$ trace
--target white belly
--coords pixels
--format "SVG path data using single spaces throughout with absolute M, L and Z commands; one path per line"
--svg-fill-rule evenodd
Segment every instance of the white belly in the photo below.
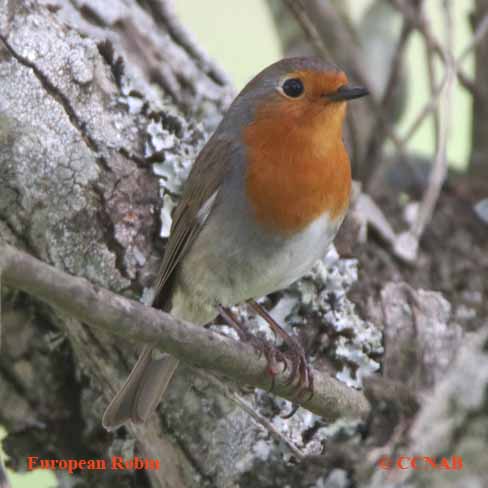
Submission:
M 336 233 L 339 223 L 333 224 L 328 216 L 324 215 L 314 221 L 299 234 L 285 240 L 277 246 L 263 244 L 260 248 L 252 247 L 240 252 L 245 256 L 239 274 L 242 281 L 240 286 L 235 287 L 235 291 L 241 300 L 240 301 L 265 295 L 288 286 L 309 271 L 316 261 L 324 257 Z M 227 298 L 232 301 L 232 291 Z
M 332 220 L 325 214 L 314 221 L 300 233 L 291 237 L 265 236 L 260 228 L 248 222 L 209 220 L 189 253 L 184 259 L 179 273 L 173 301 L 175 314 L 186 320 L 198 321 L 202 323 L 210 320 L 216 315 L 215 306 L 219 304 L 226 306 L 241 303 L 251 298 L 260 297 L 288 286 L 309 271 L 316 261 L 324 257 L 343 219 Z

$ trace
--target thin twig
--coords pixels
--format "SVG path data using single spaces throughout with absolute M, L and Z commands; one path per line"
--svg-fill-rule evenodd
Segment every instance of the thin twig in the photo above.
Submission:
M 430 93 L 431 100 L 435 95 L 437 83 L 436 78 L 435 66 L 434 59 L 434 52 L 424 38 L 424 49 L 428 74 Z M 439 144 L 439 132 L 440 125 L 439 116 L 439 112 L 436 110 L 432 112 L 432 120 L 434 132 L 435 151 L 437 151 Z
M 408 261 L 412 261 L 417 257 L 418 244 L 426 226 L 431 218 L 447 173 L 447 146 L 451 119 L 452 91 L 456 76 L 456 63 L 453 57 L 453 26 L 451 6 L 451 0 L 444 0 L 444 12 L 447 38 L 444 56 L 446 60 L 446 81 L 442 90 L 442 102 L 439 107 L 440 115 L 439 142 L 436 155 L 429 179 L 429 184 L 421 202 L 416 219 L 408 231 L 399 235 L 394 247 L 397 255 Z
M 401 140 L 401 148 L 404 152 L 405 147 L 421 125 L 426 117 L 437 108 L 440 98 L 441 94 L 442 94 L 448 80 L 448 73 L 447 68 L 445 72 L 443 78 L 431 95 L 431 97 L 425 104 L 419 112 L 414 120 L 411 124 L 405 135 Z
M 404 22 L 402 27 L 393 58 L 391 68 L 383 97 L 378 107 L 378 111 L 381 115 L 377 120 L 375 125 L 371 133 L 372 134 L 366 154 L 364 163 L 368 163 L 370 177 L 368 178 L 367 185 L 372 184 L 376 178 L 378 166 L 380 162 L 380 158 L 378 158 L 385 140 L 385 135 L 389 134 L 399 151 L 401 148 L 401 140 L 394 134 L 391 123 L 391 116 L 390 114 L 396 91 L 400 82 L 400 74 L 402 66 L 402 60 L 412 29 L 408 22 Z
M 168 30 L 171 36 L 177 40 L 178 44 L 182 46 L 208 76 L 214 80 L 219 85 L 230 85 L 231 82 L 224 70 L 202 49 L 194 37 L 182 23 L 176 14 L 173 3 L 165 0 L 148 0 L 147 4 L 150 9 L 154 19 L 162 25 L 164 29 Z
M 446 70 L 442 79 L 433 92 L 430 99 L 425 104 L 411 124 L 404 137 L 400 140 L 400 144 L 402 151 L 421 125 L 424 120 L 430 113 L 436 109 L 441 95 L 448 81 L 448 71 Z M 453 69 L 459 74 L 459 67 L 466 59 L 470 53 L 481 41 L 488 32 L 488 13 L 479 25 L 471 39 L 463 50 L 461 55 L 454 61 Z
M 463 49 L 461 53 L 457 59 L 457 64 L 458 66 L 464 62 L 471 53 L 484 38 L 488 31 L 488 12 L 482 19 L 478 25 L 473 35 L 470 40 L 467 44 Z
M 447 170 L 447 152 L 446 147 L 449 128 L 447 119 L 450 115 L 451 109 L 449 100 L 448 106 L 439 116 L 439 140 L 436 146 L 436 154 L 433 167 L 429 181 L 429 185 L 424 195 L 417 218 L 409 231 L 399 234 L 396 238 L 393 248 L 396 255 L 409 262 L 414 261 L 417 255 L 419 241 L 427 224 L 431 217 L 441 189 Z M 406 146 L 426 117 L 438 107 L 442 93 L 450 99 L 453 84 L 457 72 L 459 80 L 459 67 L 471 52 L 481 41 L 488 32 L 488 13 L 479 24 L 473 36 L 457 59 L 453 59 L 452 48 L 443 55 L 448 61 L 443 78 L 432 93 L 430 98 L 424 105 L 400 142 L 401 152 L 404 152 Z M 452 37 L 447 39 L 452 44 Z
M 454 24 L 452 16 L 452 5 L 451 0 L 444 0 L 444 10 L 446 37 L 446 49 L 445 53 L 447 81 L 444 96 L 444 104 L 440 106 L 439 115 L 440 124 L 439 131 L 439 138 L 437 152 L 429 180 L 429 185 L 420 206 L 417 218 L 411 228 L 411 232 L 419 239 L 431 217 L 447 173 L 447 147 L 450 128 L 452 100 L 452 90 L 454 85 L 456 69 L 456 63 L 453 58 L 454 44 Z
M 432 31 L 429 24 L 423 15 L 418 15 L 407 3 L 402 0 L 389 0 L 392 5 L 406 18 L 410 21 L 413 27 L 421 33 L 430 49 L 434 51 L 445 64 L 447 63 L 447 59 L 445 56 L 445 52 L 441 44 Z M 460 64 L 456 66 L 456 74 L 464 79 L 469 79 L 469 77 L 462 69 Z
M 330 52 L 323 41 L 316 27 L 309 17 L 301 0 L 284 0 L 287 6 L 302 27 L 303 31 L 307 36 L 318 53 L 319 54 L 326 59 L 332 62 L 333 58 Z
M 472 97 L 475 98 L 479 97 L 479 89 L 474 80 L 463 73 L 458 73 L 458 79 L 461 86 L 467 90 Z
M 199 374 L 218 388 L 223 395 L 234 403 L 255 420 L 257 424 L 261 425 L 273 437 L 280 442 L 286 445 L 299 461 L 303 460 L 306 456 L 293 442 L 282 433 L 265 417 L 259 414 L 250 404 L 234 391 L 226 384 L 214 376 L 201 372 L 196 372 Z
M 400 80 L 400 74 L 402 65 L 402 61 L 412 29 L 408 23 L 404 22 L 392 61 L 388 80 L 381 103 L 382 111 L 388 112 L 399 84 Z
M 131 341 L 147 344 L 156 344 L 161 350 L 169 353 L 193 366 L 222 374 L 239 384 L 268 389 L 270 381 L 267 372 L 267 361 L 249 344 L 239 342 L 206 329 L 179 320 L 168 314 L 93 285 L 83 278 L 71 276 L 30 256 L 8 245 L 0 244 L 0 266 L 3 270 L 2 278 L 4 285 L 21 290 L 32 295 L 82 322 Z M 361 417 L 369 412 L 369 403 L 361 392 L 351 389 L 323 372 L 313 370 L 314 380 L 314 397 L 296 398 L 296 388 L 288 383 L 288 373 L 282 370 L 277 372 L 274 383 L 275 393 L 329 420 L 334 420 L 341 417 Z
M 462 64 L 483 39 L 488 31 L 488 12 L 479 23 L 470 41 L 465 47 L 458 58 L 457 63 L 458 66 Z M 458 69 L 458 78 L 461 85 L 471 93 L 473 97 L 477 97 L 479 93 L 479 90 L 473 80 Z
M 433 33 L 424 16 L 419 18 L 411 8 L 406 3 L 399 0 L 389 0 L 391 4 L 411 22 L 414 28 L 418 30 L 423 36 L 428 47 L 437 54 L 444 63 L 446 62 L 444 51 L 441 45 Z M 479 43 L 484 37 L 488 31 L 488 14 L 486 14 L 478 25 L 470 41 L 459 56 L 455 67 L 458 78 L 462 85 L 475 94 L 476 88 L 470 77 L 462 69 L 462 64 L 471 52 Z
M 390 3 L 411 23 L 412 27 L 419 31 L 424 37 L 429 47 L 439 55 L 444 62 L 445 60 L 444 50 L 441 45 L 431 30 L 430 25 L 427 21 L 421 10 L 417 10 L 413 8 L 406 2 L 402 0 L 390 0 Z
M 440 106 L 440 125 L 438 146 L 436 156 L 429 181 L 429 185 L 425 194 L 418 213 L 418 217 L 413 225 L 411 230 L 414 235 L 419 238 L 428 222 L 431 218 L 434 208 L 439 196 L 441 188 L 447 173 L 447 146 L 450 127 L 452 99 L 452 91 L 455 79 L 456 68 L 456 64 L 453 58 L 454 42 L 454 25 L 452 17 L 452 5 L 451 0 L 444 0 L 445 23 L 446 25 L 447 48 L 445 54 L 447 79 L 444 97 L 444 106 Z

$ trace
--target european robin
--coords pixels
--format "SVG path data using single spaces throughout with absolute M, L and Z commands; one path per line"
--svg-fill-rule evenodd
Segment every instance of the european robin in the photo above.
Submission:
M 348 209 L 351 181 L 350 162 L 342 137 L 347 101 L 367 95 L 366 89 L 349 85 L 347 75 L 336 67 L 317 58 L 303 57 L 282 60 L 266 68 L 248 83 L 232 104 L 218 127 L 196 159 L 184 188 L 181 200 L 174 212 L 172 228 L 155 286 L 154 307 L 162 309 L 180 319 L 202 325 L 216 318 L 220 309 L 285 288 L 306 273 L 316 261 L 325 255 Z M 109 405 L 103 417 L 104 426 L 110 429 L 129 421 L 144 422 L 159 403 L 179 362 L 169 354 L 157 355 L 151 346 L 146 346 L 123 387 Z

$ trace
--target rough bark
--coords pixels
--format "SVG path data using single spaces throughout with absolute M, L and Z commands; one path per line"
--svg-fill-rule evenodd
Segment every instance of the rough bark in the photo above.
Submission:
M 376 486 L 373 448 L 396 443 L 394 434 L 419 412 L 418 421 L 429 414 L 428 392 L 444 371 L 462 337 L 449 315 L 449 305 L 437 294 L 412 290 L 404 285 L 387 286 L 379 302 L 372 295 L 368 321 L 360 315 L 346 295 L 357 279 L 357 261 L 338 258 L 333 252 L 299 283 L 265 301 L 277 319 L 300 334 L 317 370 L 328 371 L 351 387 L 360 387 L 364 377 L 379 370 L 379 359 L 383 353 L 382 327 L 387 336 L 384 379 L 366 381 L 366 392 L 373 408 L 366 437 L 355 423 L 343 421 L 332 425 L 302 408 L 288 421 L 278 416 L 285 403 L 265 392 L 241 393 L 257 412 L 300 448 L 307 457 L 299 465 L 284 443 L 278 442 L 213 382 L 184 367 L 176 376 L 164 404 L 148 424 L 111 434 L 103 431 L 100 421 L 103 409 L 128 372 L 136 357 L 133 345 L 96 331 L 56 308 L 50 307 L 15 289 L 2 288 L 2 353 L 0 357 L 0 422 L 9 430 L 4 445 L 13 468 L 24 471 L 28 454 L 51 459 L 76 458 L 105 458 L 117 453 L 128 459 L 134 453 L 161 460 L 162 468 L 157 472 L 86 471 L 72 476 L 57 471 L 59 486 L 218 487 L 347 486 L 349 476 L 355 476 L 359 486 Z M 64 271 L 137 300 L 150 285 L 158 261 L 170 226 L 170 213 L 193 158 L 216 123 L 232 91 L 221 72 L 193 44 L 164 1 L 0 1 L 0 239 Z M 419 351 L 413 391 L 405 388 L 395 363 L 404 364 L 412 347 Z M 460 402 L 459 412 L 470 412 L 469 405 L 481 408 L 481 394 L 465 391 L 467 403 Z M 445 380 L 454 386 L 465 366 L 461 357 Z M 263 333 L 263 323 L 241 310 L 258 333 Z M 453 388 L 438 397 L 440 406 L 451 400 Z M 401 343 L 395 343 L 400 321 L 404 326 Z M 485 373 L 477 377 L 479 389 L 486 388 Z M 456 431 L 456 441 L 470 434 Z M 463 414 L 462 426 L 473 417 Z M 325 446 L 326 456 L 317 456 Z M 485 353 L 478 346 L 479 359 Z
M 457 456 L 462 458 L 462 469 L 452 470 L 377 470 L 372 475 L 369 481 L 361 485 L 370 488 L 381 488 L 385 486 L 396 488 L 408 486 L 429 488 L 477 486 L 486 486 L 488 479 L 488 470 L 486 464 L 487 409 L 488 389 L 488 356 L 487 351 L 488 325 L 483 329 L 475 334 L 464 343 L 449 371 L 425 397 L 423 407 L 408 429 L 408 434 L 377 452 L 377 459 L 384 455 L 393 458 L 401 453 L 410 457 L 427 455 L 436 458 Z
M 142 6 L 136 2 L 105 2 L 100 12 L 100 2 L 54 3 L 4 1 L 0 2 L 0 76 L 2 88 L 0 98 L 1 139 L 0 154 L 0 220 L 3 239 L 71 273 L 130 296 L 138 296 L 159 254 L 156 240 L 161 224 L 158 216 L 163 209 L 163 227 L 168 226 L 169 193 L 161 205 L 159 198 L 160 184 L 150 162 L 160 161 L 161 169 L 183 175 L 204 139 L 204 131 L 182 115 L 183 111 L 205 117 L 219 113 L 230 90 L 204 59 L 184 46 L 165 17 L 156 15 L 158 1 Z M 96 336 L 84 325 L 13 290 L 3 290 L 4 346 L 0 362 L 0 419 L 10 432 L 5 444 L 17 469 L 25 469 L 26 456 L 33 453 L 45 458 L 100 457 L 122 450 L 128 456 L 134 441 L 117 442 L 100 427 L 100 415 L 134 360 L 133 347 L 104 336 Z M 176 442 L 163 435 L 157 420 L 132 432 L 143 452 L 162 461 L 162 471 L 150 474 L 153 486 L 185 486 L 198 477 L 196 465 Z M 82 486 L 129 486 L 135 475 L 115 471 L 77 476 Z M 170 177 L 173 192 L 177 192 L 179 179 Z M 141 48 L 155 58 L 140 60 Z

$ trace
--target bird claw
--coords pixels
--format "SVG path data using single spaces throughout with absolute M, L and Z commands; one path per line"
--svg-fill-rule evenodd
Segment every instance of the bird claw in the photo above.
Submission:
M 267 343 L 263 341 L 260 341 L 254 337 L 252 341 L 251 340 L 252 344 L 262 355 L 263 353 L 267 361 L 266 372 L 270 376 L 271 380 L 270 392 L 274 391 L 275 383 L 275 378 L 280 371 L 279 363 L 281 363 L 285 366 L 282 367 L 283 371 L 286 371 L 287 367 L 287 363 L 284 357 L 283 353 L 274 346 Z
M 309 391 L 310 395 L 309 401 L 313 396 L 313 374 L 306 357 L 303 347 L 293 338 L 290 335 L 287 341 L 286 339 L 286 343 L 289 349 L 284 355 L 291 361 L 291 370 L 286 382 L 287 385 L 291 385 L 298 376 L 296 399 L 299 400 L 305 392 Z
M 308 401 L 312 398 L 314 393 L 313 386 L 313 375 L 311 371 L 310 367 L 304 356 L 299 356 L 299 365 L 295 367 L 295 376 L 298 368 L 300 373 L 299 377 L 299 381 L 297 387 L 296 399 L 299 400 L 305 392 L 309 391 L 310 397 L 309 395 Z M 279 416 L 283 419 L 289 419 L 296 413 L 300 406 L 300 403 L 294 403 L 290 412 Z M 287 384 L 291 384 L 293 382 L 294 378 L 291 373 L 287 381 Z
M 260 357 L 264 355 L 267 361 L 266 372 L 271 378 L 271 386 L 269 391 L 272 392 L 275 386 L 275 378 L 280 371 L 278 363 L 283 363 L 282 371 L 286 372 L 290 365 L 290 370 L 285 385 L 292 385 L 297 377 L 298 379 L 296 386 L 297 390 L 295 397 L 299 401 L 305 392 L 310 391 L 309 401 L 313 396 L 313 375 L 307 360 L 303 346 L 276 323 L 272 317 L 259 305 L 255 302 L 250 302 L 251 306 L 267 321 L 275 335 L 279 335 L 285 343 L 288 349 L 286 352 L 280 351 L 277 347 L 257 338 L 248 332 L 246 328 L 241 324 L 230 310 L 220 306 L 220 311 L 223 318 L 232 326 L 236 329 L 241 341 L 249 343 L 257 352 Z M 291 412 L 282 418 L 289 418 L 298 410 L 299 405 L 295 405 Z
M 220 306 L 219 309 L 220 313 L 224 320 L 236 330 L 241 341 L 250 344 L 258 354 L 259 357 L 265 356 L 267 362 L 266 371 L 271 378 L 270 392 L 274 391 L 275 383 L 275 377 L 280 371 L 278 364 L 280 361 L 283 365 L 283 371 L 287 370 L 288 365 L 283 353 L 273 345 L 259 339 L 250 333 L 243 324 L 240 323 L 230 309 Z
M 291 411 L 287 414 L 283 414 L 279 417 L 286 420 L 291 418 L 297 411 L 300 405 L 298 404 L 293 404 Z
M 311 395 L 309 399 L 313 397 L 313 375 L 307 360 L 303 346 L 293 337 L 288 334 L 271 316 L 263 307 L 253 300 L 248 303 L 255 312 L 256 312 L 267 322 L 274 333 L 282 338 L 288 348 L 284 355 L 286 365 L 291 364 L 290 371 L 285 384 L 290 386 L 298 376 L 297 386 L 298 390 L 296 396 L 297 400 L 301 398 L 304 392 L 309 391 Z

